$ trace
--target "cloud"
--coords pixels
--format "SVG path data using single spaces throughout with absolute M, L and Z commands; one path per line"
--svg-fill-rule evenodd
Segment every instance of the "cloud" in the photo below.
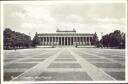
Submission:
M 63 30 L 72 30 L 74 27 L 80 34 L 80 32 L 85 33 L 92 33 L 97 32 L 99 36 L 101 32 L 107 33 L 111 32 L 116 29 L 123 31 L 125 31 L 125 5 L 122 3 L 99 3 L 92 3 L 94 4 L 88 3 L 56 3 L 46 4 L 41 3 L 37 4 L 12 4 L 14 5 L 8 4 L 4 5 L 4 27 L 9 27 L 16 31 L 27 33 L 30 32 L 32 33 L 32 36 L 34 36 L 34 33 L 37 32 L 44 33 L 55 32 L 57 28 L 59 28 Z
M 113 23 L 118 24 L 116 23 L 120 24 L 124 24 L 125 23 L 125 19 L 123 18 L 118 19 L 116 18 L 99 18 L 95 20 L 100 23 L 110 23 L 108 24 L 112 23 L 115 24 Z

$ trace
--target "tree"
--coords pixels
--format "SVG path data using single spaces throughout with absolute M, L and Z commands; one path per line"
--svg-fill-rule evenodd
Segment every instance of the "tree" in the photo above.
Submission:
M 95 31 L 95 33 L 92 40 L 91 39 L 91 44 L 97 46 L 99 43 L 98 37 L 96 33 Z
M 109 35 L 108 34 L 101 37 L 103 38 L 100 40 L 100 42 L 104 47 L 107 47 L 109 42 Z
M 37 32 L 33 39 L 32 44 L 33 47 L 37 47 L 35 46 L 39 45 L 39 39 L 37 35 Z

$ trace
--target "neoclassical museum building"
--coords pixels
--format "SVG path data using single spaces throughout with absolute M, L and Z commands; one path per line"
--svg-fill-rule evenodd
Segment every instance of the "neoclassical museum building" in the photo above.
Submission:
M 77 33 L 75 29 L 74 29 L 70 31 L 63 31 L 65 30 L 62 31 L 58 29 L 57 29 L 56 33 L 45 33 L 39 34 L 41 33 L 36 33 L 37 38 L 38 36 L 39 45 L 37 46 L 91 46 L 92 43 L 91 42 L 94 36 L 94 34 L 79 33 Z

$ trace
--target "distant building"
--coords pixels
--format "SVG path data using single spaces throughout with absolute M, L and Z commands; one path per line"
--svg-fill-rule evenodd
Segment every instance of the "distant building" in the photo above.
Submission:
M 39 46 L 91 46 L 92 43 L 91 42 L 93 38 L 94 34 L 79 33 L 76 33 L 76 30 L 74 29 L 71 31 L 62 31 L 58 29 L 57 29 L 56 33 L 44 33 L 40 34 L 36 33 L 36 35 L 38 38 L 39 42 Z

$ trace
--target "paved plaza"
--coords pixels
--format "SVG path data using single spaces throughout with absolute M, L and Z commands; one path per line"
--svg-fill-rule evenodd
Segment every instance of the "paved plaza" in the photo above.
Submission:
M 109 49 L 91 48 L 37 48 L 33 49 L 29 49 L 13 50 L 5 50 L 4 53 L 4 80 L 7 81 L 110 81 L 121 80 L 125 80 L 125 50 L 121 49 Z

